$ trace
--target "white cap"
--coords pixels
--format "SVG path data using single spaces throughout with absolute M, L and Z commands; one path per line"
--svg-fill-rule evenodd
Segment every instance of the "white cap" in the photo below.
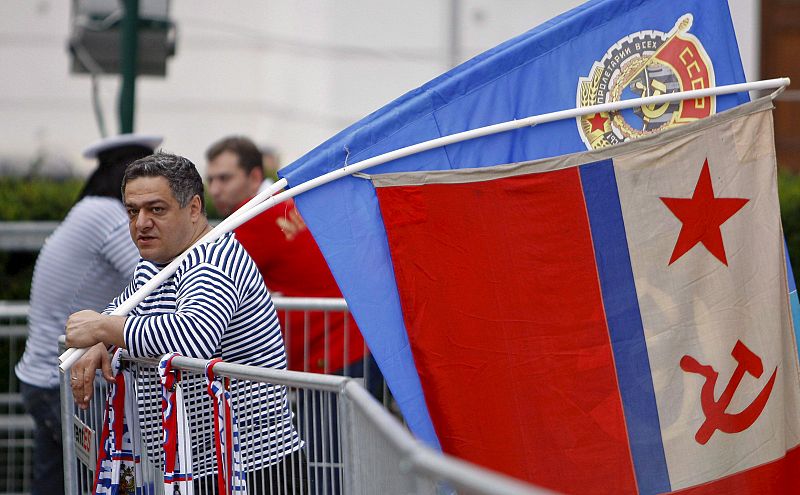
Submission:
M 96 158 L 99 153 L 116 148 L 128 146 L 141 146 L 154 150 L 160 145 L 163 140 L 163 136 L 148 134 L 122 134 L 105 138 L 93 143 L 84 150 L 82 155 L 86 158 Z

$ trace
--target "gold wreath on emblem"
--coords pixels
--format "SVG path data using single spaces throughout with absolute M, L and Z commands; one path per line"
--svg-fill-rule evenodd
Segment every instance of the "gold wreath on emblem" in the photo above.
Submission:
M 680 106 L 677 106 L 665 123 L 657 128 L 649 129 L 635 129 L 626 121 L 620 112 L 600 113 L 599 117 L 603 123 L 603 129 L 597 129 L 589 119 L 597 117 L 597 114 L 584 115 L 580 119 L 580 126 L 592 149 L 602 148 L 611 145 L 607 136 L 616 128 L 625 139 L 636 138 L 648 135 L 675 124 L 680 112 Z M 692 24 L 692 15 L 688 14 L 681 17 L 667 36 L 650 56 L 635 55 L 621 65 L 619 74 L 611 83 L 606 102 L 620 101 L 624 89 L 640 74 L 650 66 L 661 65 L 656 58 L 660 51 L 675 37 L 687 32 Z M 589 106 L 597 103 L 604 66 L 597 64 L 593 68 L 588 78 L 582 80 L 579 86 L 579 106 Z M 659 105 L 645 105 L 639 108 L 643 119 L 646 123 L 663 117 L 670 107 L 670 102 Z M 666 85 L 657 80 L 652 80 L 649 87 L 639 82 L 634 84 L 643 96 L 656 96 L 668 92 Z

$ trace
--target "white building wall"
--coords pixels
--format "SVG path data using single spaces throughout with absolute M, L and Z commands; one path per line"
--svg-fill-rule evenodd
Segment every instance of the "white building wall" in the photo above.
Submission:
M 278 148 L 287 164 L 349 124 L 409 90 L 447 70 L 450 62 L 450 0 L 407 0 L 403 2 L 364 0 L 311 0 L 300 2 L 173 0 L 171 16 L 178 26 L 177 55 L 168 62 L 168 78 L 139 77 L 137 86 L 136 131 L 165 134 L 164 149 L 190 157 L 202 170 L 204 149 L 213 141 L 230 133 L 241 133 Z M 55 0 L 5 0 L 0 3 L 0 131 L 0 159 L 26 164 L 37 157 L 51 161 L 71 162 L 78 171 L 85 172 L 93 165 L 80 157 L 81 148 L 99 137 L 91 105 L 89 77 L 69 74 L 66 46 L 70 20 L 70 2 Z M 524 0 L 461 0 L 459 58 L 463 61 L 578 4 L 579 0 L 552 2 Z M 748 80 L 757 78 L 758 32 L 757 0 L 730 0 Z M 101 78 L 101 92 L 107 129 L 116 132 L 118 77 Z
M 760 3 L 756 0 L 728 0 L 740 50 L 740 54 L 748 82 L 760 79 Z

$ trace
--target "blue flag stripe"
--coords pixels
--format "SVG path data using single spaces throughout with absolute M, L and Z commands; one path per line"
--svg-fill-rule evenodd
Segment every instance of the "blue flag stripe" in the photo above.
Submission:
M 650 366 L 630 258 L 613 164 L 610 159 L 580 167 L 580 173 L 593 241 L 596 261 L 608 327 L 613 351 L 633 462 L 640 495 L 646 495 L 667 492 L 671 490 Z

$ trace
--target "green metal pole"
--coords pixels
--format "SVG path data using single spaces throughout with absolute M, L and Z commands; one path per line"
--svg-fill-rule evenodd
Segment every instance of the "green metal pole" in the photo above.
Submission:
M 120 68 L 122 83 L 119 99 L 120 133 L 132 133 L 134 128 L 135 90 L 138 56 L 138 24 L 139 0 L 124 0 L 125 12 L 121 26 L 120 49 Z

